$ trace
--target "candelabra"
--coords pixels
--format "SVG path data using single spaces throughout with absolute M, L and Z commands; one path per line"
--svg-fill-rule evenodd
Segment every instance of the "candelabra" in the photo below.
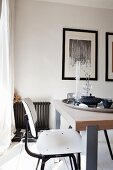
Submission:
M 90 76 L 87 72 L 85 75 L 86 79 L 86 82 L 84 86 L 83 84 L 83 88 L 84 94 L 85 96 L 89 96 L 90 95 L 90 91 L 92 87 L 90 83 L 89 84 Z

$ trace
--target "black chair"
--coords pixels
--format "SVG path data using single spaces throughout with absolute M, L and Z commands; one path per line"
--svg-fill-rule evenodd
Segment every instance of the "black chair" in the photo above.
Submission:
M 71 129 L 59 130 L 61 129 L 47 130 L 41 132 L 39 136 L 36 133 L 35 126 L 34 126 L 37 121 L 36 116 L 36 112 L 33 103 L 30 98 L 26 98 L 22 100 L 22 102 L 23 104 L 26 112 L 25 117 L 26 132 L 25 135 L 25 149 L 28 154 L 33 157 L 38 158 L 38 163 L 36 169 L 37 169 L 40 160 L 42 161 L 41 166 L 41 170 L 44 170 L 45 164 L 50 158 L 65 157 L 69 157 L 71 166 L 72 170 L 73 168 L 73 164 L 75 170 L 78 170 L 78 165 L 76 161 L 76 158 L 74 154 L 80 154 L 81 150 L 81 137 L 79 133 Z M 31 135 L 34 140 L 36 140 L 36 151 L 34 154 L 29 148 L 28 137 L 28 133 L 30 130 Z M 73 159 L 73 163 L 72 165 L 72 161 Z

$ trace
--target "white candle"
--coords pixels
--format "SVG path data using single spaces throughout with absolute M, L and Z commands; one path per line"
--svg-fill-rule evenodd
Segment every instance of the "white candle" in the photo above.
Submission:
M 80 61 L 77 61 L 76 64 L 76 80 L 80 80 Z
M 76 96 L 78 99 L 78 90 L 80 79 L 80 61 L 77 61 L 76 64 Z

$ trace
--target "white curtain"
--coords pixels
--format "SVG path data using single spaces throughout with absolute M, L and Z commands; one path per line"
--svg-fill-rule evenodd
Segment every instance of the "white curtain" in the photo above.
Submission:
M 14 69 L 13 71 L 14 65 L 13 46 L 13 42 L 14 36 L 13 38 L 14 26 L 14 8 L 15 0 L 2 0 L 1 18 L 0 21 L 0 154 L 4 153 L 4 152 L 9 146 L 11 142 L 11 130 L 14 129 L 14 123 L 13 104 L 14 84 L 14 77 L 13 79 Z
M 2 0 L 0 0 L 0 15 L 1 17 L 1 12 Z

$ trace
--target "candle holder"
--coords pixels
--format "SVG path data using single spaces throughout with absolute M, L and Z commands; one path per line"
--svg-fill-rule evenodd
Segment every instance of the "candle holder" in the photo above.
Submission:
M 90 96 L 90 93 L 92 86 L 89 82 L 90 78 L 90 76 L 87 72 L 85 75 L 86 79 L 86 82 L 84 86 L 83 84 L 83 89 L 84 93 L 83 91 L 84 95 L 85 96 Z

